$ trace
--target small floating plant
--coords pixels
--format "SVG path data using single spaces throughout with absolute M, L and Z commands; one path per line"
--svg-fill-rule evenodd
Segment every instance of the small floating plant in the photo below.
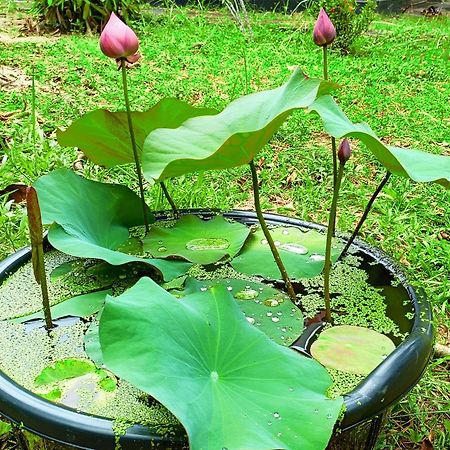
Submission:
M 164 99 L 145 112 L 132 111 L 128 96 L 127 68 L 138 60 L 138 40 L 133 31 L 112 14 L 99 40 L 102 53 L 116 60 L 121 71 L 126 112 L 113 112 L 100 109 L 87 113 L 58 134 L 59 145 L 77 147 L 94 162 L 108 168 L 131 163 L 135 164 L 139 195 L 127 187 L 88 180 L 62 168 L 40 177 L 28 191 L 34 270 L 42 289 L 43 313 L 35 303 L 26 314 L 20 307 L 1 319 L 1 333 L 36 346 L 35 369 L 17 376 L 24 385 L 44 398 L 106 417 L 165 427 L 166 433 L 179 423 L 185 428 L 191 449 L 283 448 L 324 450 L 343 412 L 344 392 L 331 386 L 338 372 L 356 376 L 356 384 L 385 360 L 409 330 L 405 323 L 398 325 L 388 316 L 384 293 L 397 286 L 370 286 L 365 268 L 360 267 L 361 255 L 351 245 L 362 221 L 349 239 L 337 238 L 335 228 L 340 186 L 347 161 L 351 158 L 351 138 L 361 140 L 386 169 L 387 178 L 368 203 L 364 218 L 390 175 L 450 186 L 450 157 L 385 145 L 365 123 L 352 123 L 330 94 L 338 87 L 328 80 L 328 50 L 336 31 L 322 9 L 312 35 L 315 43 L 323 49 L 324 80 L 310 78 L 297 69 L 283 85 L 271 90 L 246 95 L 232 102 L 221 111 L 195 107 L 176 99 Z M 328 227 L 312 227 L 266 218 L 260 206 L 258 174 L 253 159 L 295 110 L 318 114 L 330 138 L 334 185 Z M 196 213 L 180 210 L 164 185 L 166 180 L 196 171 L 219 170 L 247 165 L 251 174 L 256 214 L 251 216 L 210 212 Z M 48 228 L 48 243 L 70 259 L 51 265 L 50 288 L 46 289 L 40 216 Z M 159 184 L 171 209 L 163 217 L 148 206 L 145 197 L 145 182 Z M 6 302 L 7 291 L 27 269 L 15 273 L 0 289 L 0 302 Z M 15 357 L 9 352 L 0 368 L 14 378 Z M 323 331 L 316 337 L 308 330 L 316 323 Z M 135 413 L 128 417 L 126 403 L 133 405 Z M 28 339 L 22 330 L 23 326 L 30 328 Z M 405 295 L 400 285 L 394 295 Z M 67 325 L 66 317 L 79 318 Z M 44 326 L 45 338 L 38 335 Z

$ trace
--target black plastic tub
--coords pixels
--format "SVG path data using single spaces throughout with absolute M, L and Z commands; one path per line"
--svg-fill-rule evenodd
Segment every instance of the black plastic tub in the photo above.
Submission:
M 329 445 L 328 449 L 369 450 L 373 447 L 381 425 L 383 413 L 409 391 L 417 383 L 424 371 L 432 353 L 433 332 L 432 317 L 430 305 L 422 293 L 417 293 L 407 282 L 397 264 L 381 251 L 358 240 L 353 246 L 363 258 L 363 266 L 369 275 L 369 283 L 376 287 L 386 288 L 394 278 L 399 284 L 394 294 L 389 296 L 387 314 L 398 324 L 400 331 L 409 333 L 407 338 L 369 375 L 355 389 L 345 396 L 346 412 Z M 106 450 L 115 448 L 115 438 L 111 420 L 80 413 L 72 409 L 52 403 L 26 390 L 0 371 L 0 414 L 16 423 L 23 424 L 24 428 L 48 440 L 62 444 L 60 448 L 72 448 Z M 188 448 L 185 433 L 182 427 L 169 441 L 147 427 L 133 425 L 119 441 L 123 449 L 138 450 L 152 448 L 180 449 Z M 32 257 L 30 249 L 24 248 L 0 263 L 0 283 Z M 264 214 L 269 225 L 292 226 L 307 229 L 325 230 L 323 226 L 273 214 Z M 244 211 L 234 211 L 223 215 L 245 224 L 250 225 L 257 223 L 256 213 Z M 307 328 L 294 346 L 302 345 L 302 352 L 308 352 L 309 334 L 312 328 Z M 195 213 L 206 219 L 212 216 L 215 212 L 195 210 L 182 213 Z M 407 319 L 405 315 L 408 311 L 413 313 L 413 319 Z M 160 214 L 159 219 L 165 218 L 164 214 Z

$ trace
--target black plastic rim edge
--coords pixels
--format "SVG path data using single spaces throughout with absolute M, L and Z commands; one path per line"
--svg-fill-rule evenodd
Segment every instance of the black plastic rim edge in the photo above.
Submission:
M 396 276 L 407 290 L 414 307 L 415 316 L 413 328 L 409 336 L 362 382 L 344 398 L 346 410 L 344 417 L 339 425 L 339 429 L 346 431 L 378 415 L 408 392 L 418 382 L 426 367 L 432 352 L 433 330 L 431 307 L 422 292 L 417 295 L 396 263 L 383 252 L 361 241 L 357 241 L 353 244 L 362 252 L 374 258 Z M 24 389 L 0 371 L 0 409 L 3 416 L 14 422 L 22 424 L 28 430 L 42 437 L 81 449 L 97 449 L 114 448 L 115 438 L 111 420 L 78 412 L 60 405 L 56 405 Z M 184 431 L 180 429 L 178 433 L 170 438 L 170 444 L 153 430 L 143 426 L 136 425 L 129 428 L 124 436 L 119 440 L 123 449 L 134 449 L 147 448 L 150 439 L 156 444 L 181 446 L 187 442 Z M 30 248 L 23 248 L 0 263 L 0 282 L 31 258 Z M 263 214 L 270 225 L 288 225 L 307 229 L 326 230 L 325 226 L 275 214 Z M 234 211 L 223 213 L 225 217 L 250 225 L 258 223 L 256 215 L 253 211 Z M 182 211 L 183 215 L 193 213 L 205 218 L 215 215 L 218 211 L 196 209 Z M 159 220 L 170 217 L 163 211 L 154 215 Z M 406 366 L 409 370 L 400 370 Z

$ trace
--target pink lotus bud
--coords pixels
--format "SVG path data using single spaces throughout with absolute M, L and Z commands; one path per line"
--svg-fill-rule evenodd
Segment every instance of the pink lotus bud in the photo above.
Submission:
M 330 45 L 334 40 L 336 36 L 336 30 L 324 9 L 322 7 L 319 13 L 318 18 L 315 24 L 313 32 L 313 39 L 316 45 L 321 46 Z
M 110 17 L 100 36 L 100 48 L 105 55 L 111 58 L 125 58 L 130 57 L 137 52 L 139 45 L 137 37 L 133 30 L 123 22 L 112 12 Z
M 351 155 L 351 150 L 349 142 L 346 138 L 340 143 L 338 151 L 338 157 L 341 164 L 345 164 L 347 162 Z

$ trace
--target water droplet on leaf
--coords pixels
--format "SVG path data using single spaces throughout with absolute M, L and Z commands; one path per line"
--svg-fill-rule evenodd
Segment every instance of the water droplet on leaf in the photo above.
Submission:
M 245 289 L 236 293 L 234 296 L 236 299 L 243 300 L 251 300 L 256 298 L 259 294 L 259 292 L 249 287 Z
M 226 249 L 230 246 L 230 242 L 226 239 L 222 238 L 201 238 L 197 239 L 193 239 L 186 243 L 186 249 L 194 251 L 215 250 L 222 250 Z
M 305 247 L 301 245 L 293 243 L 291 243 L 281 244 L 280 249 L 296 254 L 300 254 L 303 255 L 308 253 L 308 249 Z

